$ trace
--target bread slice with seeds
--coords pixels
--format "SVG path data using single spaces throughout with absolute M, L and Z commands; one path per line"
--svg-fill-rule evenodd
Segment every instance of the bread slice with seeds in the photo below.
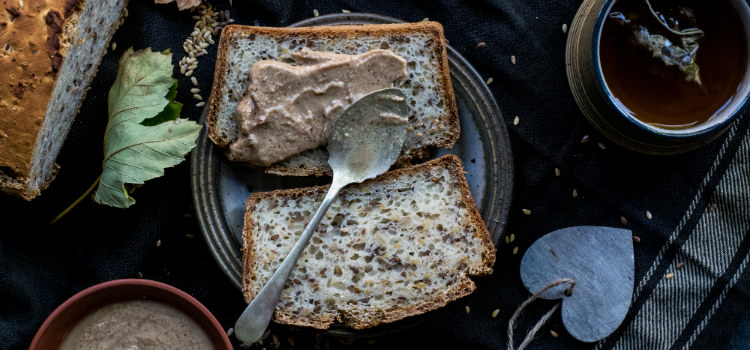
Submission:
M 281 295 L 273 320 L 279 323 L 325 329 L 336 321 L 356 330 L 391 322 L 439 308 L 472 292 L 476 286 L 469 276 L 490 274 L 495 258 L 495 248 L 468 188 L 460 161 L 456 156 L 448 155 L 419 165 L 391 171 L 375 179 L 345 188 L 333 203 L 297 264 Z M 243 293 L 248 304 L 255 297 L 291 249 L 325 196 L 328 186 L 282 190 L 252 194 L 247 201 L 243 234 Z
M 230 25 L 223 30 L 219 45 L 213 87 L 208 103 L 207 122 L 209 138 L 220 147 L 227 147 L 237 139 L 239 127 L 236 118 L 236 107 L 246 93 L 251 80 L 250 69 L 255 62 L 267 59 L 276 59 L 294 64 L 290 54 L 306 47 L 312 50 L 345 54 L 358 54 L 374 49 L 389 49 L 406 60 L 408 77 L 396 82 L 396 86 L 405 90 L 411 111 L 409 134 L 398 163 L 403 166 L 415 159 L 424 159 L 437 147 L 451 148 L 461 133 L 454 94 L 451 83 L 446 50 L 446 41 L 440 23 L 427 21 L 415 23 L 325 26 L 292 28 L 277 28 Z M 267 168 L 267 172 L 282 175 L 330 175 L 325 148 L 319 148 L 298 154 Z
M 0 40 L 5 46 L 0 49 L 0 73 L 4 78 L 0 88 L 0 190 L 28 200 L 35 198 L 54 178 L 58 168 L 55 161 L 70 128 L 114 32 L 121 22 L 127 0 L 62 0 L 28 1 L 4 1 L 5 11 L 0 11 Z

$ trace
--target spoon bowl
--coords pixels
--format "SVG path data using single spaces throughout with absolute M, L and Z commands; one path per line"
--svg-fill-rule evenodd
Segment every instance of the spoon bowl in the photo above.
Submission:
M 332 183 L 323 201 L 295 245 L 276 271 L 244 311 L 234 326 L 236 337 L 245 344 L 252 344 L 259 340 L 265 331 L 276 307 L 277 302 L 289 276 L 327 210 L 340 191 L 348 184 L 361 182 L 384 173 L 393 165 L 401 151 L 406 135 L 408 109 L 403 92 L 399 89 L 391 88 L 376 91 L 362 97 L 345 110 L 333 123 L 328 138 L 329 164 L 333 171 Z

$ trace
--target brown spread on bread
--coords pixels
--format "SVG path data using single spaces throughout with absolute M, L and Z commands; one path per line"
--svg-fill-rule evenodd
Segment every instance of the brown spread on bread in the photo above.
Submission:
M 267 166 L 303 151 L 325 145 L 332 120 L 351 104 L 368 93 L 393 86 L 394 81 L 406 76 L 406 61 L 392 51 L 376 49 L 357 55 L 338 54 L 313 51 L 306 48 L 291 55 L 296 65 L 273 60 L 262 60 L 253 65 L 250 73 L 251 81 L 246 94 L 237 107 L 238 122 L 240 131 L 237 141 L 230 146 L 229 158 L 259 166 Z
M 56 76 L 70 41 L 74 34 L 68 30 L 75 27 L 75 21 L 84 1 L 74 0 L 1 0 L 3 8 L 0 12 L 0 89 L 0 169 L 7 175 L 26 177 L 30 169 L 30 162 L 36 138 L 45 116 L 48 104 L 54 88 Z

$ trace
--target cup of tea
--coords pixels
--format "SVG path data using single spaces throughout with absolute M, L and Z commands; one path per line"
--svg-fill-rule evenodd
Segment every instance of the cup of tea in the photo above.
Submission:
M 750 8 L 745 0 L 585 0 L 571 25 L 566 50 L 566 65 L 569 83 L 575 99 L 583 114 L 595 128 L 614 142 L 632 150 L 650 154 L 674 154 L 689 151 L 704 145 L 721 135 L 748 108 L 750 93 Z

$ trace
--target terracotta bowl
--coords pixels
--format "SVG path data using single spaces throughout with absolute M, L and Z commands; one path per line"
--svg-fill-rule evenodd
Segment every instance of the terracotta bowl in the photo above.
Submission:
M 170 305 L 184 312 L 195 320 L 206 333 L 216 349 L 232 349 L 231 342 L 220 324 L 210 312 L 197 300 L 181 290 L 163 283 L 150 280 L 136 279 L 122 279 L 101 283 L 88 288 L 74 295 L 54 310 L 42 325 L 31 342 L 30 349 L 58 349 L 62 342 L 75 325 L 90 313 L 110 303 L 135 299 L 147 299 Z

